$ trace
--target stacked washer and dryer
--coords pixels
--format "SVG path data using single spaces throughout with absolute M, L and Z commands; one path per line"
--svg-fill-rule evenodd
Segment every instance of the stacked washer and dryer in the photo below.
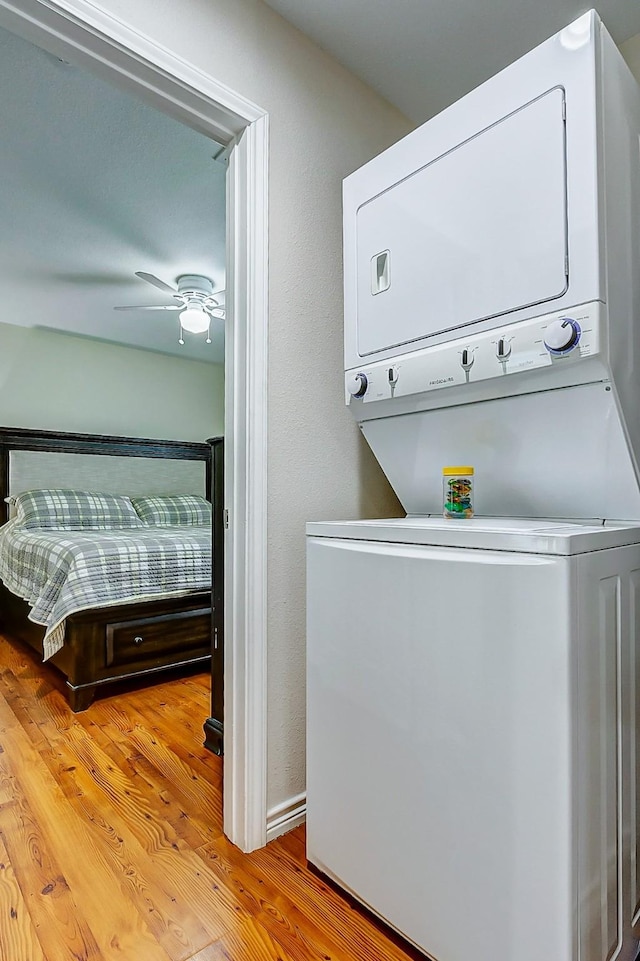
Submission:
M 640 920 L 639 791 L 637 773 L 640 674 L 640 88 L 593 10 L 350 176 L 344 184 L 346 400 L 408 515 L 403 519 L 308 524 L 308 859 L 436 961 L 604 961 L 635 958 Z M 475 518 L 443 520 L 441 468 L 457 464 L 475 466 Z

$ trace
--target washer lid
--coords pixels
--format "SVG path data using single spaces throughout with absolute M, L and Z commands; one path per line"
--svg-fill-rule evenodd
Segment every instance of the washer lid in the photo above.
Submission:
M 640 525 L 622 522 L 585 522 L 496 517 L 479 517 L 463 520 L 446 520 L 441 517 L 409 516 L 405 518 L 357 521 L 309 522 L 306 529 L 309 536 L 435 546 L 560 555 L 572 555 L 640 543 Z

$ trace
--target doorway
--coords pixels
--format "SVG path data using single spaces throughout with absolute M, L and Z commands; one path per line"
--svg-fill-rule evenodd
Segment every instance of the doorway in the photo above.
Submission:
M 225 730 L 224 832 L 243 852 L 252 850 L 266 843 L 266 412 L 267 408 L 266 377 L 268 300 L 267 272 L 268 115 L 262 109 L 130 29 L 120 21 L 88 4 L 76 3 L 73 14 L 62 3 L 27 0 L 17 9 L 7 0 L 0 0 L 0 25 L 47 50 L 51 54 L 90 71 L 222 145 L 228 152 L 227 193 L 227 313 L 225 347 L 225 605 L 224 708 Z

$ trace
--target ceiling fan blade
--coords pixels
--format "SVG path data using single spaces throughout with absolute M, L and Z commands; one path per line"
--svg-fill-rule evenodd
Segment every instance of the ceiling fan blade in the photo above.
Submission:
M 126 310 L 170 310 L 168 311 L 184 310 L 184 305 L 182 304 L 170 305 L 146 305 L 138 306 L 134 305 L 120 306 L 116 306 L 112 309 L 121 311 Z
M 162 290 L 173 294 L 177 294 L 177 288 L 171 286 L 152 274 L 136 270 L 135 275 L 156 287 Z
M 38 267 L 37 280 L 44 279 L 51 282 L 65 284 L 72 284 L 76 286 L 122 286 L 131 280 L 128 276 L 118 272 L 78 271 L 59 272 Z M 24 275 L 32 281 L 36 281 L 33 269 Z M 13 277 L 20 277 L 20 272 L 12 272 Z

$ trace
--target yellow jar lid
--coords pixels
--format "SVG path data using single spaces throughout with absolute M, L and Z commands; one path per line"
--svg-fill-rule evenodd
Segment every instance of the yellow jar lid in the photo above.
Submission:
M 447 466 L 442 469 L 443 475 L 474 475 L 474 468 L 470 466 Z

